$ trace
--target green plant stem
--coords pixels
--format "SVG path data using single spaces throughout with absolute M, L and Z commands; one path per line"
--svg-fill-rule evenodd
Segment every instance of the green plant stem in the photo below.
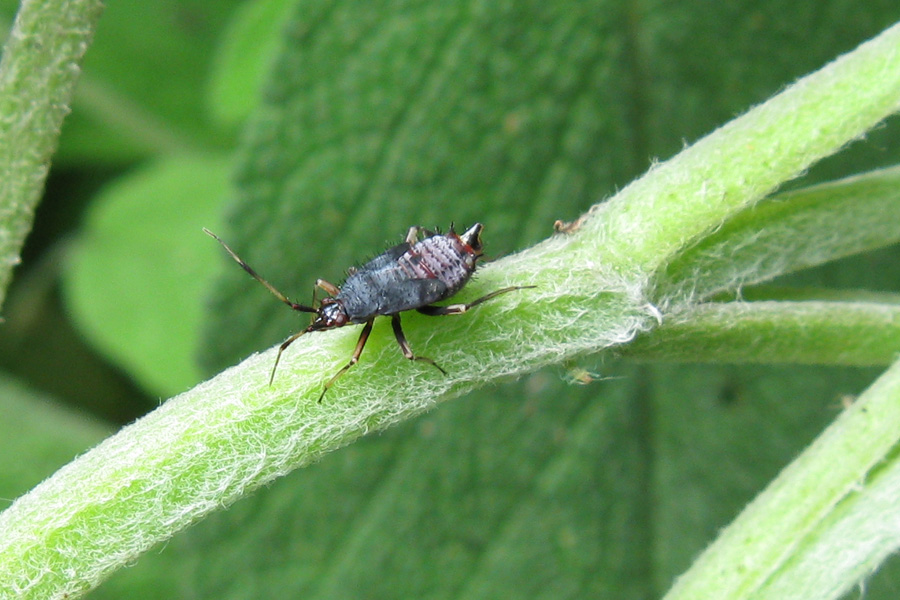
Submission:
M 461 316 L 438 319 L 404 314 L 407 335 L 421 355 L 435 357 L 450 374 L 445 377 L 429 365 L 407 361 L 398 350 L 386 319 L 376 323 L 362 361 L 337 382 L 320 405 L 316 402 L 323 385 L 348 359 L 359 333 L 358 327 L 308 335 L 298 340 L 283 357 L 273 386 L 267 385 L 276 351 L 260 354 L 177 397 L 63 468 L 0 515 L 0 587 L 21 598 L 73 597 L 97 585 L 107 574 L 211 511 L 227 505 L 252 490 L 363 435 L 419 413 L 438 402 L 505 375 L 521 373 L 558 360 L 557 351 L 567 355 L 626 339 L 649 317 L 620 291 L 597 291 L 593 279 L 562 292 L 560 284 L 506 294 Z M 560 238 L 490 265 L 467 290 L 469 298 L 510 283 L 530 283 L 535 276 L 550 281 L 570 239 Z M 583 314 L 585 305 L 595 307 L 587 319 Z
M 606 241 L 608 260 L 629 264 L 646 273 L 663 267 L 682 250 L 715 229 L 732 216 L 771 193 L 778 186 L 804 172 L 812 164 L 857 138 L 900 107 L 900 25 L 896 25 L 816 72 L 799 80 L 775 97 L 715 131 L 633 183 L 595 211 L 604 216 L 584 223 Z M 613 256 L 625 250 L 628 256 Z
M 869 302 L 844 302 L 810 301 L 802 302 L 764 301 L 748 302 L 713 303 L 689 307 L 683 313 L 667 318 L 662 326 L 640 337 L 627 347 L 625 355 L 642 360 L 689 362 L 721 362 L 744 363 L 820 364 L 858 366 L 879 366 L 891 364 L 900 348 L 900 305 Z
M 171 155 L 195 153 L 199 154 L 213 149 L 205 148 L 197 140 L 190 137 L 125 94 L 95 78 L 86 75 L 79 83 L 76 99 L 81 113 L 110 129 L 118 132 L 149 152 L 160 155 Z
M 316 402 L 323 385 L 346 361 L 356 341 L 358 327 L 301 337 L 284 355 L 273 386 L 267 385 L 275 350 L 254 356 L 173 400 L 63 468 L 0 515 L 0 583 L 22 598 L 73 597 L 98 584 L 109 573 L 204 515 L 366 433 L 409 418 L 480 385 L 625 343 L 654 326 L 661 313 L 649 303 L 655 274 L 683 244 L 720 224 L 742 206 L 881 120 L 900 104 L 899 27 L 895 27 L 836 63 L 794 85 L 778 97 L 718 131 L 624 191 L 623 196 L 598 209 L 574 233 L 557 236 L 533 248 L 489 265 L 466 290 L 461 302 L 507 285 L 534 285 L 538 287 L 506 294 L 461 316 L 436 320 L 416 314 L 403 315 L 407 334 L 420 354 L 437 358 L 449 373 L 445 378 L 428 365 L 411 363 L 400 356 L 385 320 L 376 324 L 362 361 L 336 383 L 320 405 Z M 778 153 L 767 148 L 774 138 Z
M 900 461 L 896 460 L 896 452 L 888 452 L 887 459 L 866 473 L 865 482 L 843 497 L 834 507 L 798 545 L 796 551 L 760 588 L 756 597 L 763 599 L 780 599 L 793 597 L 835 599 L 845 597 L 864 578 L 869 577 L 888 556 L 895 553 L 900 537 L 900 521 L 897 517 L 897 499 L 900 494 Z M 885 399 L 896 404 L 898 397 L 894 396 Z
M 23 0 L 0 61 L 0 306 L 2 306 L 14 266 L 20 262 L 20 252 L 32 224 L 35 208 L 40 199 L 52 155 L 56 148 L 63 119 L 69 111 L 69 106 L 80 70 L 78 66 L 90 42 L 102 9 L 100 0 Z
M 889 245 L 900 240 L 900 182 L 900 168 L 894 167 L 856 175 L 840 180 L 776 195 L 737 214 L 714 232 L 676 257 L 657 280 L 657 293 L 673 302 L 698 301 L 722 290 L 734 289 L 853 254 Z
M 897 546 L 898 527 L 884 525 L 886 485 L 893 501 L 887 513 L 896 521 L 896 505 L 898 458 L 895 449 L 900 439 L 900 362 L 886 372 L 849 408 L 735 520 L 676 583 L 665 600 L 682 600 L 702 598 L 756 599 L 795 598 L 835 598 L 850 588 L 874 558 L 882 556 Z M 873 526 L 880 527 L 879 535 L 871 536 Z M 880 511 L 865 513 L 878 506 Z

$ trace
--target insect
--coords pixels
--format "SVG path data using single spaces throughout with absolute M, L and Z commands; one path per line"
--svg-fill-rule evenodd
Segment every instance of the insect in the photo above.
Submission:
M 429 316 L 455 315 L 464 313 L 473 307 L 505 293 L 535 286 L 512 286 L 497 290 L 468 303 L 439 306 L 432 304 L 455 295 L 470 279 L 482 254 L 482 224 L 477 223 L 459 236 L 452 227 L 446 235 L 415 226 L 410 228 L 404 242 L 388 249 L 360 267 L 349 269 L 347 278 L 340 287 L 320 278 L 315 285 L 329 295 L 317 304 L 314 291 L 312 306 L 295 303 L 259 275 L 215 234 L 204 228 L 205 232 L 219 242 L 233 259 L 248 273 L 263 285 L 278 299 L 294 310 L 315 314 L 311 324 L 283 342 L 279 348 L 269 381 L 271 385 L 282 354 L 293 342 L 306 333 L 337 328 L 352 324 L 364 324 L 350 361 L 327 382 L 318 399 L 319 403 L 335 381 L 357 363 L 369 337 L 375 318 L 379 316 L 390 316 L 395 337 L 405 357 L 409 360 L 427 362 L 446 375 L 446 371 L 432 359 L 414 354 L 402 330 L 400 313 L 412 309 Z

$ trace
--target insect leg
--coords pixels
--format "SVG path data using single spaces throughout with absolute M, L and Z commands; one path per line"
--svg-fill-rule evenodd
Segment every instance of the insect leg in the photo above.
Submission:
M 309 331 L 309 329 L 305 329 L 293 335 L 280 345 L 270 376 L 269 386 L 271 386 L 274 380 L 275 373 L 282 354 L 285 350 L 288 347 L 297 339 Z
M 293 310 L 316 313 L 316 309 L 312 307 L 295 303 L 290 300 L 282 293 L 259 275 L 224 242 L 216 235 L 204 227 L 203 231 L 219 242 L 233 259 L 248 273 L 267 288 L 275 297 L 292 308 Z
M 316 286 L 322 289 L 332 297 L 336 296 L 340 293 L 340 289 L 336 286 L 325 280 L 321 279 L 317 279 Z
M 398 313 L 397 314 L 392 315 L 392 327 L 399 345 L 405 357 L 410 360 L 427 362 L 436 368 L 445 375 L 448 373 L 431 359 L 426 357 L 419 356 L 415 356 L 410 347 L 402 330 L 400 317 Z
M 322 392 L 318 399 L 319 404 L 326 393 L 339 377 L 340 377 L 350 368 L 357 363 L 369 336 L 373 326 L 374 318 L 367 321 L 360 335 L 356 346 L 350 361 L 342 368 L 326 383 Z
M 436 231 L 427 229 L 421 226 L 412 226 L 408 231 L 405 242 L 411 246 L 415 245 L 419 240 L 419 235 L 424 235 L 425 238 L 432 237 L 438 234 Z M 451 233 L 452 231 L 452 224 L 451 226 Z
M 455 315 L 464 313 L 473 307 L 492 299 L 502 294 L 517 290 L 533 288 L 537 286 L 514 286 L 503 288 L 490 293 L 467 304 L 456 304 L 445 306 L 428 305 L 415 309 L 421 313 L 430 316 Z

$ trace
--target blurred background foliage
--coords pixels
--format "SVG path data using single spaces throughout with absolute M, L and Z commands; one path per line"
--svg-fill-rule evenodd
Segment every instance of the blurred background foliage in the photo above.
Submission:
M 317 276 L 339 282 L 345 269 L 401 239 L 408 226 L 484 223 L 488 255 L 499 257 L 547 237 L 555 219 L 571 220 L 683 146 L 900 19 L 900 7 L 893 1 L 631 3 L 624 0 L 498 2 L 236 0 L 110 1 L 88 57 L 39 213 L 6 305 L 0 353 L 0 509 L 71 457 L 168 398 L 251 353 L 278 342 L 304 323 L 238 269 L 200 229 L 213 228 L 279 289 L 304 302 Z M 719 530 L 877 374 L 872 370 L 777 367 L 651 367 L 586 356 L 583 360 L 472 394 L 379 437 L 365 439 L 217 514 L 115 576 L 92 597 L 353 597 L 659 597 Z M 782 283 L 896 290 L 900 266 L 895 248 L 798 274 Z M 896 123 L 816 166 L 797 186 L 899 163 Z M 867 598 L 894 597 L 900 571 L 886 567 L 867 587 Z M 4 0 L 0 16 L 11 25 L 17 3 Z

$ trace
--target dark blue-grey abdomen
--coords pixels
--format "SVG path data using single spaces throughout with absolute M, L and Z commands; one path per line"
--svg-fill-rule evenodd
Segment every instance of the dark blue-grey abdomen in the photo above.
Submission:
M 451 296 L 464 286 L 474 270 L 475 254 L 453 234 L 431 236 L 412 245 L 402 244 L 391 248 L 364 265 L 348 277 L 341 287 L 341 292 L 338 296 L 352 322 L 362 323 L 376 316 L 397 313 L 422 307 Z

